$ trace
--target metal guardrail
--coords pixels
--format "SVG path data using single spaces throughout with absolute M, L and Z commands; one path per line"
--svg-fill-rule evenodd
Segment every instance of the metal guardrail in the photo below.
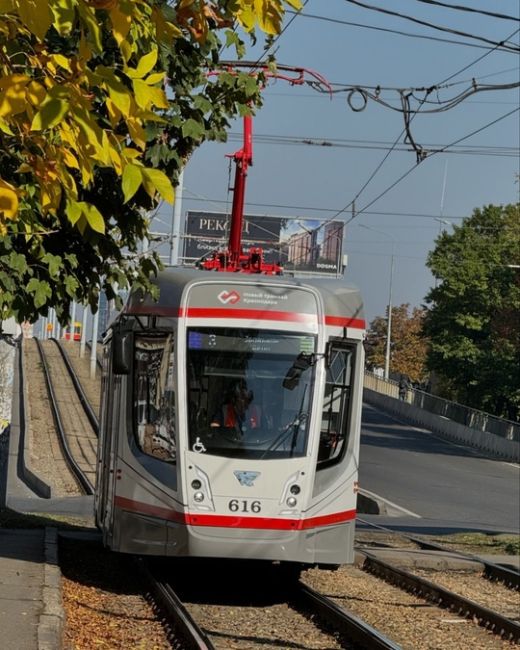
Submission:
M 509 440 L 520 442 L 520 424 L 507 420 L 498 418 L 489 414 L 433 395 L 417 389 L 409 388 L 404 401 L 417 407 L 479 431 L 485 431 Z M 399 400 L 399 392 L 398 383 L 392 380 L 386 380 L 366 370 L 365 375 L 364 386 L 369 389 Z

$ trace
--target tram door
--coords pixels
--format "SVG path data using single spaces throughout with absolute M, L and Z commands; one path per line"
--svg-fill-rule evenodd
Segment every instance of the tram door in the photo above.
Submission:
M 112 527 L 113 515 L 113 499 L 115 475 L 114 471 L 116 456 L 118 433 L 118 405 L 121 409 L 120 401 L 122 376 L 113 377 L 111 365 L 111 345 L 107 345 L 104 350 L 103 364 L 102 397 L 101 411 L 102 417 L 100 424 L 100 437 L 98 445 L 98 471 L 96 491 L 96 523 L 103 532 L 103 540 L 106 544 Z

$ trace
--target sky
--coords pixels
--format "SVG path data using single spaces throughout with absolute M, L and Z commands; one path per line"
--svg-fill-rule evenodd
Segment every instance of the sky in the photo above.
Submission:
M 473 78 L 477 88 L 519 83 L 519 6 L 517 0 L 467 0 L 444 4 L 470 7 L 480 12 L 493 12 L 515 17 L 517 21 L 462 11 L 419 0 L 363 0 L 363 4 L 399 13 L 450 30 L 465 32 L 467 36 L 439 30 L 364 7 L 347 0 L 307 0 L 300 15 L 287 14 L 285 31 L 275 41 L 273 51 L 279 64 L 309 69 L 324 78 L 333 90 L 332 94 L 272 79 L 263 92 L 264 105 L 253 118 L 253 164 L 247 177 L 245 213 L 301 218 L 342 220 L 346 223 L 344 253 L 349 257 L 344 278 L 362 291 L 367 322 L 386 313 L 392 291 L 391 304 L 420 307 L 434 280 L 426 266 L 426 258 L 441 230 L 449 231 L 480 206 L 518 202 L 520 185 L 515 181 L 519 170 L 519 89 L 495 89 L 474 93 L 450 109 L 447 102 L 472 89 Z M 228 143 L 205 143 L 194 153 L 184 172 L 181 213 L 191 210 L 225 211 L 231 209 L 233 175 L 227 155 L 241 148 L 242 120 L 232 121 Z M 415 90 L 410 107 L 421 110 L 410 122 L 411 137 L 422 149 L 446 149 L 417 163 L 417 153 L 404 140 L 404 121 L 399 91 L 435 87 L 426 99 L 423 91 Z M 169 231 L 172 217 L 171 206 L 162 205 L 151 229 Z M 353 86 L 373 92 L 377 86 L 387 107 L 369 98 L 365 102 L 360 92 L 349 94 Z M 246 54 L 246 60 L 258 60 L 262 53 L 258 46 Z M 504 51 L 493 44 L 509 40 L 514 51 Z M 440 108 L 444 111 L 426 114 L 422 111 Z

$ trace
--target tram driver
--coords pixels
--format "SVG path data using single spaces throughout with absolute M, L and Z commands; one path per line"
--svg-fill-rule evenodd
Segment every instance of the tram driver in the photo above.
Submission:
M 223 403 L 216 411 L 211 419 L 210 426 L 211 428 L 223 427 L 233 429 L 242 437 L 245 431 L 257 429 L 261 427 L 262 414 L 260 406 L 253 403 L 254 396 L 252 391 L 248 389 L 245 380 L 240 380 L 232 386 Z

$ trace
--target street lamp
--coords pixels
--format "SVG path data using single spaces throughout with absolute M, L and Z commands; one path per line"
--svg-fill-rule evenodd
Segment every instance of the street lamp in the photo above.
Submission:
M 391 260 L 390 271 L 389 290 L 388 309 L 387 330 L 386 343 L 385 360 L 384 379 L 389 380 L 390 358 L 391 338 L 392 316 L 392 293 L 393 281 L 394 263 L 395 241 L 394 236 L 388 233 L 362 224 L 357 224 L 361 227 L 382 234 L 391 238 L 392 242 Z

